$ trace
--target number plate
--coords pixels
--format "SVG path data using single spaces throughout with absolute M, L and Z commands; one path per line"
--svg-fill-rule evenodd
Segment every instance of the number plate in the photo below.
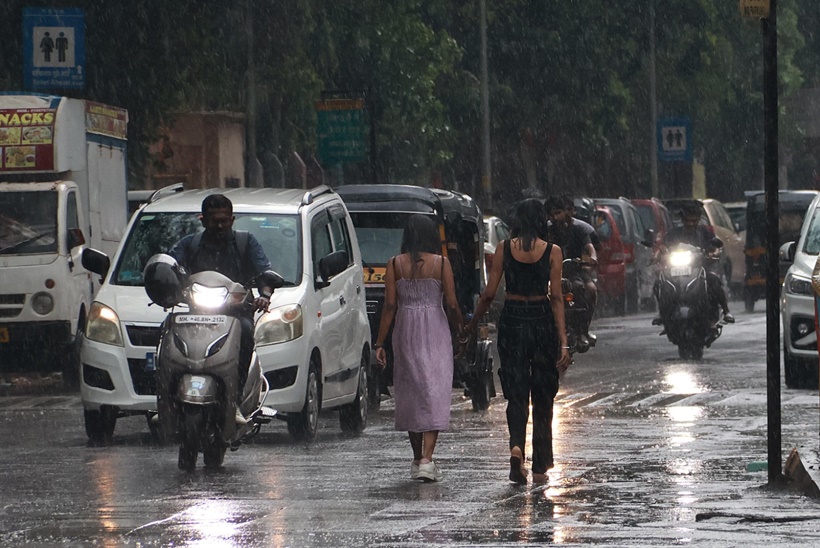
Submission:
M 687 276 L 691 275 L 691 267 L 671 267 L 670 270 L 671 276 L 675 277 L 682 276 Z
M 4 327 L 0 327 L 0 343 L 6 343 L 10 342 L 10 338 L 8 328 Z
M 371 268 L 365 267 L 364 272 L 364 283 L 384 283 L 384 277 L 386 272 L 386 268 Z
M 146 353 L 146 358 L 145 371 L 150 372 L 155 371 L 156 367 L 156 354 L 157 353 L 153 352 Z
M 221 315 L 180 315 L 176 316 L 175 323 L 180 324 L 223 324 L 227 323 L 227 316 Z

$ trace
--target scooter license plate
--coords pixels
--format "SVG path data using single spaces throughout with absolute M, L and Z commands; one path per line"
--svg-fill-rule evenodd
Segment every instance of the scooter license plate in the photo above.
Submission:
M 214 325 L 227 323 L 227 316 L 221 315 L 180 315 L 176 317 L 175 323 L 180 324 L 210 324 Z
M 147 352 L 146 355 L 145 372 L 152 372 L 156 370 L 156 352 Z
M 691 275 L 691 267 L 671 267 L 670 272 L 673 277 L 683 276 L 687 276 Z

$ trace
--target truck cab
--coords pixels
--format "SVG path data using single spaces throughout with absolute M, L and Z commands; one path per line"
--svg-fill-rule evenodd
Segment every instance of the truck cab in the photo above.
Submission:
M 0 365 L 0 373 L 12 371 L 62 372 L 64 381 L 72 387 L 78 384 L 80 337 L 98 280 L 82 266 L 81 255 L 87 245 L 110 251 L 115 250 L 127 222 L 125 134 L 127 114 L 124 110 L 86 101 L 39 94 L 0 95 Z

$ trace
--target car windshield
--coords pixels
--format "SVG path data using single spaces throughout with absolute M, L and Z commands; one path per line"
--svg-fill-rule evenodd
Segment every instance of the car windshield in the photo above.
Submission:
M 142 272 L 148 259 L 158 253 L 166 253 L 184 236 L 203 230 L 197 212 L 175 212 L 147 213 L 143 212 L 133 225 L 120 258 L 112 279 L 115 285 L 143 286 Z M 301 234 L 298 216 L 292 215 L 235 213 L 236 219 L 234 225 L 235 230 L 246 230 L 253 234 L 262 246 L 271 263 L 271 267 L 285 279 L 287 285 L 298 285 L 302 275 Z
M 57 205 L 58 193 L 53 191 L 0 192 L 0 255 L 25 254 L 52 254 L 57 252 Z
M 359 245 L 364 263 L 368 266 L 386 266 L 390 258 L 400 253 L 404 228 L 411 213 L 383 212 L 355 212 L 350 215 L 356 231 Z
M 810 255 L 818 255 L 820 252 L 820 208 L 816 208 L 812 216 L 811 223 L 807 232 L 803 248 L 803 252 Z

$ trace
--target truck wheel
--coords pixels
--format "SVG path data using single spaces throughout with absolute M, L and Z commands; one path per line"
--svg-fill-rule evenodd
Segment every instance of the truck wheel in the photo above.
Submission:
M 111 441 L 116 424 L 117 416 L 115 409 L 104 407 L 99 410 L 84 410 L 84 418 L 86 434 L 92 443 L 106 443 Z
M 363 355 L 359 373 L 359 379 L 356 396 L 353 402 L 341 408 L 339 414 L 341 428 L 343 432 L 354 434 L 358 434 L 362 432 L 366 426 L 367 422 L 368 406 L 368 388 L 369 384 L 367 372 L 367 358 Z
M 320 408 L 320 394 L 318 378 L 318 367 L 312 358 L 308 374 L 305 401 L 302 411 L 296 414 L 288 415 L 287 420 L 288 431 L 293 439 L 298 440 L 310 440 L 315 438 L 318 428 L 318 419 Z

